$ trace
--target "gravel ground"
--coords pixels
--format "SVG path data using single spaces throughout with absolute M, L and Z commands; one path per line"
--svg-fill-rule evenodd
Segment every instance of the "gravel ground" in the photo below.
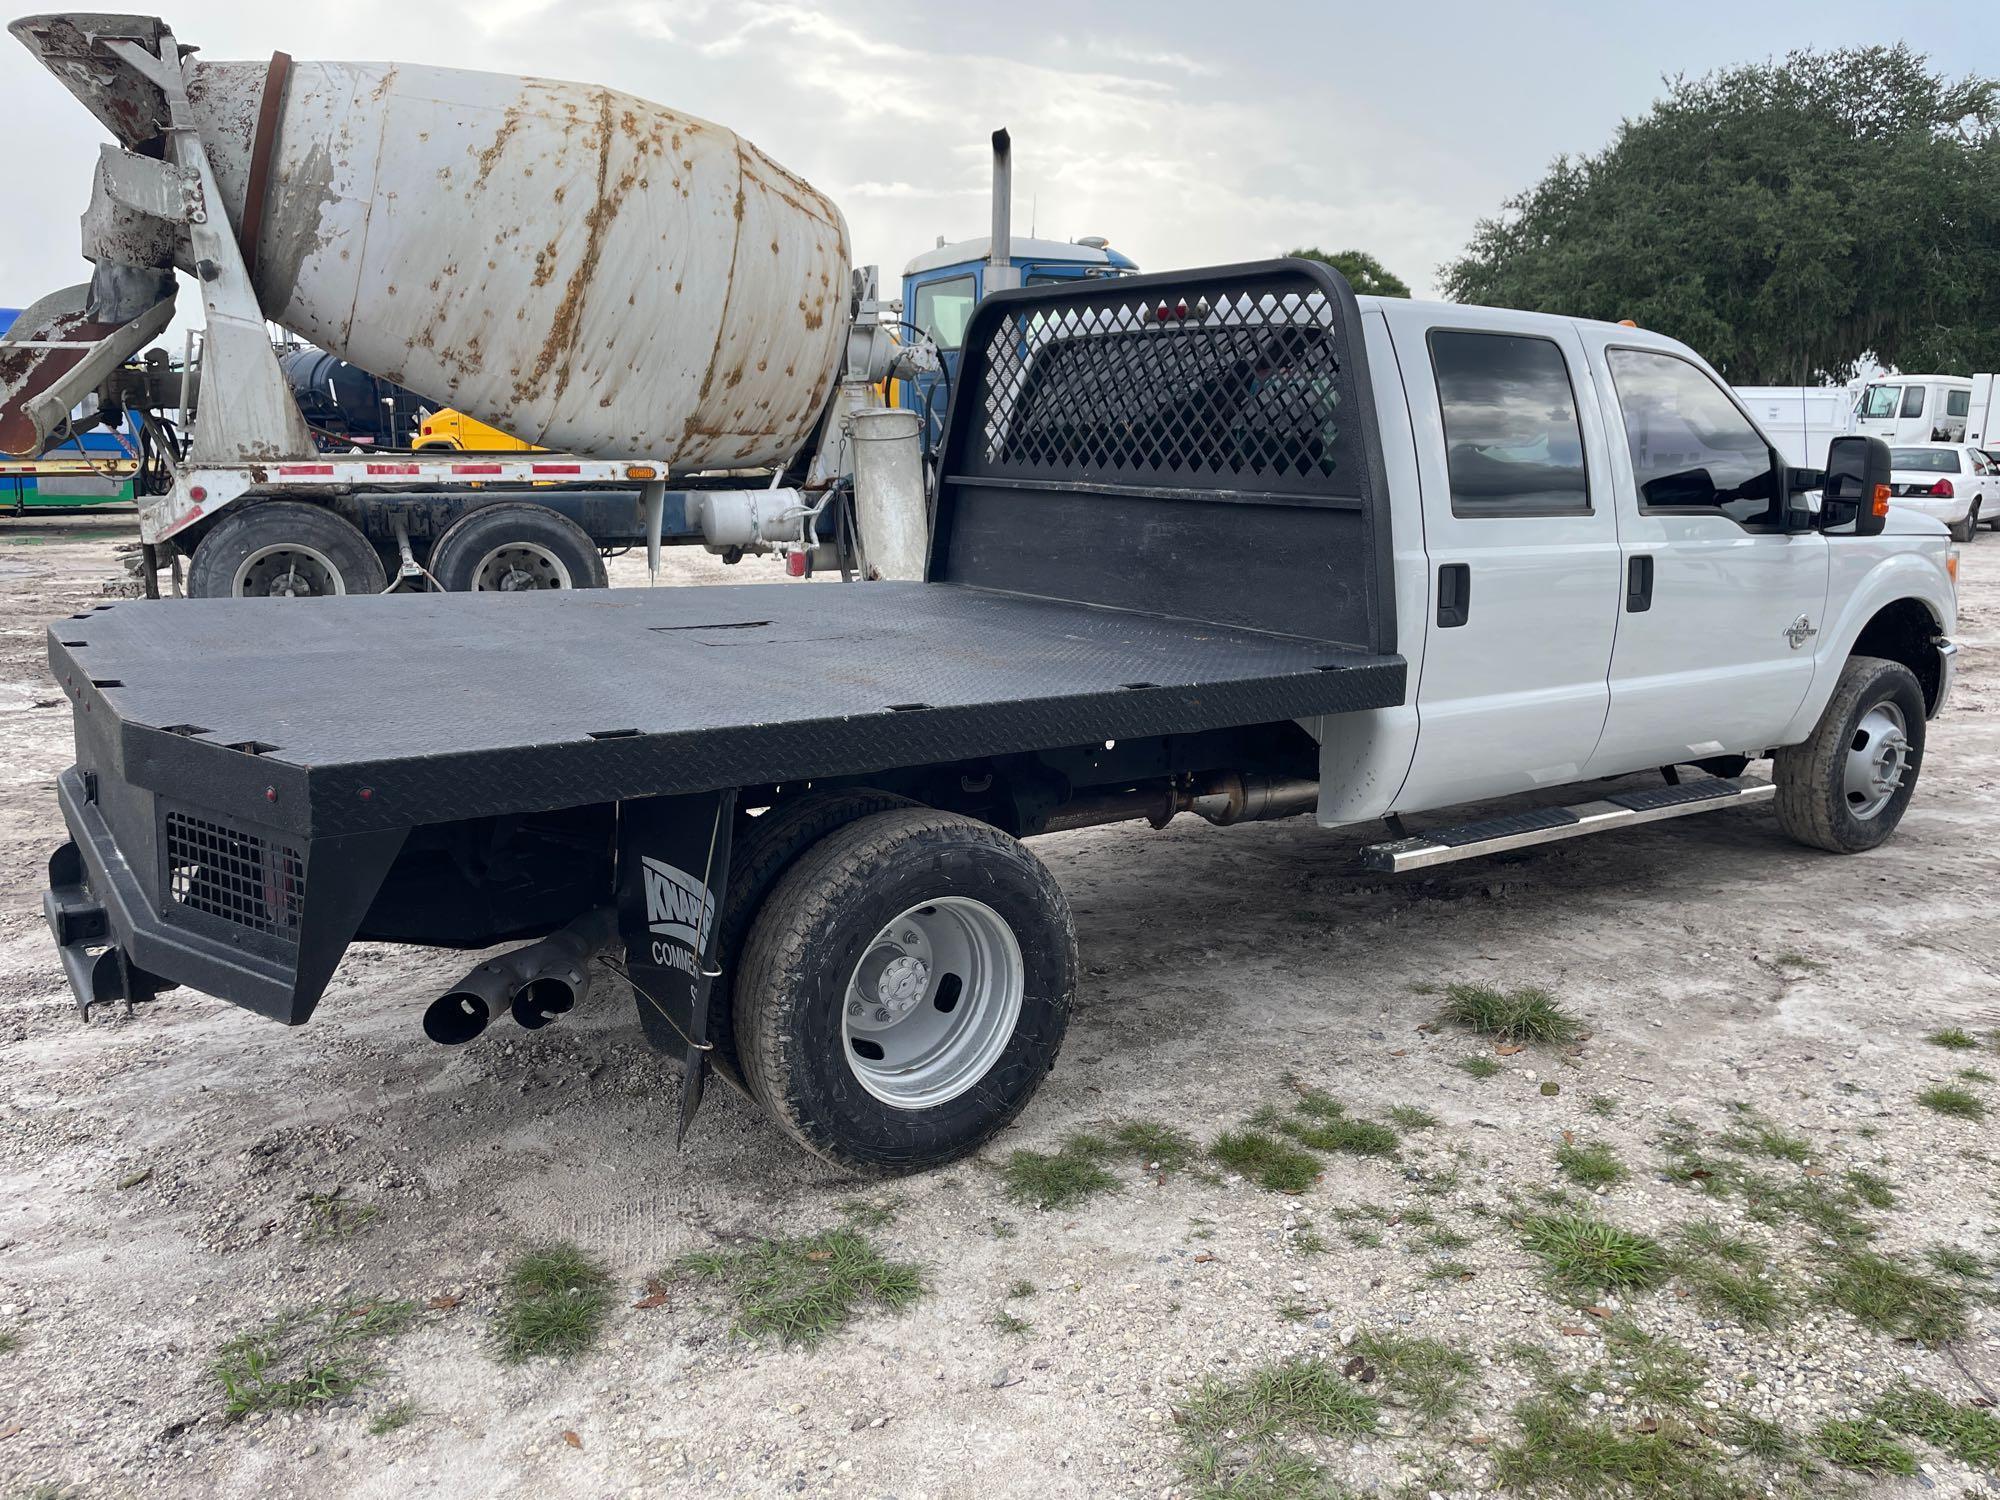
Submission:
M 419 1012 L 465 965 L 450 954 L 367 946 L 350 953 L 312 1024 L 295 1032 L 183 990 L 127 1016 L 78 1022 L 37 910 L 45 857 L 62 836 L 51 783 L 68 760 L 68 710 L 45 674 L 43 622 L 98 599 L 131 522 L 94 517 L 0 523 L 0 1309 L 0 1495 L 578 1495 L 1078 1496 L 1193 1494 L 1178 1417 L 1202 1385 L 1384 1331 L 1438 1337 L 1476 1362 L 1469 1403 L 1426 1432 L 1393 1401 L 1373 1435 L 1299 1442 L 1357 1491 L 1424 1496 L 1491 1492 L 1540 1348 L 1571 1372 L 1596 1365 L 1624 1320 L 1683 1343 L 1700 1363 L 1696 1424 L 1750 1412 L 1803 1434 L 1906 1379 L 1964 1402 L 2000 1386 L 2000 1310 L 1974 1299 L 1966 1335 L 1940 1350 L 1864 1328 L 1817 1289 L 1826 1249 L 1795 1221 L 1753 1222 L 1742 1199 L 1666 1175 L 1669 1116 L 1692 1123 L 1706 1153 L 1800 1186 L 1865 1168 L 1894 1184 L 1894 1207 L 1864 1210 L 1879 1249 L 1918 1265 L 1933 1246 L 2000 1255 L 2000 1115 L 1960 1120 L 1918 1106 L 1916 1094 L 1983 1060 L 1924 1040 L 1946 1025 L 1975 1034 L 1999 1074 L 2000 966 L 1992 934 L 2000 847 L 2000 538 L 1967 549 L 1961 681 L 1898 839 L 1876 853 L 1843 861 L 1790 846 L 1767 809 L 1697 818 L 1398 880 L 1352 873 L 1357 838 L 1291 823 L 1093 830 L 1036 843 L 1075 903 L 1085 973 L 1064 1058 L 1019 1125 L 972 1162 L 897 1184 L 855 1184 L 806 1158 L 731 1090 L 713 1087 L 684 1154 L 670 1146 L 679 1072 L 643 1048 L 623 997 L 609 988 L 565 1024 L 441 1051 L 420 1036 Z M 1405 1130 L 1396 1158 L 1326 1157 L 1317 1183 L 1290 1197 L 1228 1175 L 1110 1163 L 1118 1190 L 1051 1212 L 1009 1198 L 1007 1157 L 1136 1117 L 1178 1125 L 1201 1141 L 1320 1087 L 1363 1116 L 1416 1105 L 1439 1123 Z M 1629 1180 L 1572 1198 L 1612 1223 L 1659 1236 L 1705 1216 L 1756 1245 L 1796 1301 L 1769 1331 L 1705 1311 L 1683 1276 L 1621 1298 L 1556 1295 L 1512 1222 L 1565 1182 L 1553 1158 L 1565 1135 L 1613 1147 Z M 646 1283 L 691 1249 L 848 1223 L 861 1199 L 880 1251 L 925 1266 L 929 1292 L 902 1314 L 866 1312 L 814 1349 L 733 1334 L 728 1308 L 682 1276 Z M 374 1347 L 371 1383 L 334 1403 L 231 1423 L 211 1365 L 221 1345 L 293 1306 L 390 1297 L 416 1299 L 416 1326 Z M 493 1356 L 493 1321 L 509 1256 L 555 1237 L 577 1242 L 613 1272 L 620 1294 L 595 1354 L 510 1368 Z M 1506 1052 L 1436 1020 L 1440 984 L 1545 985 L 1588 1029 L 1583 1043 Z M 2000 1494 L 1996 1477 L 1918 1442 L 1915 1476 L 1808 1480 L 1801 1492 Z M 1748 1108 L 1803 1143 L 1803 1160 L 1733 1156 L 1716 1141 Z M 328 1235 L 307 1194 L 355 1204 L 348 1232 Z M 1640 1407 L 1618 1388 L 1579 1399 L 1629 1426 Z M 677 557 L 683 582 L 757 576 Z M 1423 1210 L 1471 1242 L 1426 1246 Z M 1476 1053 L 1499 1065 L 1483 1080 L 1456 1065 Z M 1003 1306 L 1032 1326 L 1011 1334 L 993 1324 Z M 1964 1084 L 2000 1112 L 2000 1084 Z

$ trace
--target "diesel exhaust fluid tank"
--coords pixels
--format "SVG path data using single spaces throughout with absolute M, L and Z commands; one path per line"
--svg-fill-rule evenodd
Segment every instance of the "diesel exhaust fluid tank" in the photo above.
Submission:
M 195 62 L 187 94 L 266 316 L 299 336 L 382 377 L 544 447 L 595 455 L 664 457 L 675 471 L 780 465 L 806 443 L 833 389 L 848 317 L 849 248 L 845 221 L 830 200 L 728 129 L 606 87 L 391 63 L 296 62 L 280 57 L 267 62 Z M 148 153 L 161 128 L 145 91 L 90 54 L 91 23 L 137 26 L 144 18 L 72 15 L 29 18 L 11 28 L 130 149 Z M 250 202 L 255 160 L 268 153 L 259 202 Z

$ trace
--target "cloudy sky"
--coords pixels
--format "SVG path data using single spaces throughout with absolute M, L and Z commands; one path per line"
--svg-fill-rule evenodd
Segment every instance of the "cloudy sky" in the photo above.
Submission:
M 1427 4 L 1094 3 L 992 5 L 674 0 L 452 0 L 291 5 L 262 0 L 190 0 L 166 12 L 181 38 L 211 57 L 394 58 L 606 83 L 733 127 L 831 195 L 847 212 L 858 256 L 892 275 L 940 234 L 956 239 L 985 232 L 989 131 L 1010 126 L 1016 151 L 1016 228 L 1064 238 L 1102 233 L 1149 269 L 1270 255 L 1298 243 L 1367 248 L 1424 294 L 1476 222 L 1563 152 L 1593 151 L 1660 92 L 1660 77 L 1780 54 L 1791 47 L 1907 40 L 1954 71 L 2000 71 L 2000 4 L 1785 0 L 1664 6 L 1434 0 Z M 0 242 L 0 305 L 20 306 L 58 285 L 86 279 L 75 236 L 100 128 L 12 41 L 0 43 L 0 97 L 8 101 L 0 175 L 12 229 Z

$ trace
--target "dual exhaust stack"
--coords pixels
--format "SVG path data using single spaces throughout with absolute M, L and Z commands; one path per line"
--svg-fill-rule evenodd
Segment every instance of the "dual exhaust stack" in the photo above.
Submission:
M 587 996 L 591 988 L 590 963 L 594 955 L 617 939 L 616 909 L 607 907 L 589 912 L 552 936 L 479 964 L 427 1008 L 423 1022 L 425 1034 L 434 1042 L 455 1047 L 471 1041 L 503 1012 L 508 1012 L 526 1029 L 540 1029 L 571 1010 Z

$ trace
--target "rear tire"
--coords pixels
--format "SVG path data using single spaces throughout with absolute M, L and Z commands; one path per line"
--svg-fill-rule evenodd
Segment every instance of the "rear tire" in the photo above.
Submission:
M 781 801 L 756 817 L 741 816 L 731 854 L 727 892 L 717 926 L 716 952 L 722 956 L 722 974 L 711 983 L 706 1034 L 712 1048 L 709 1061 L 726 1080 L 747 1094 L 735 1041 L 734 1007 L 740 958 L 751 927 L 779 879 L 800 854 L 834 830 L 861 817 L 914 804 L 910 799 L 870 787 L 816 790 Z
M 188 591 L 194 598 L 267 597 L 302 598 L 381 593 L 387 587 L 387 574 L 380 557 L 359 529 L 327 507 L 297 501 L 265 500 L 241 504 L 224 515 L 196 546 L 189 572 Z
M 1883 843 L 1895 830 L 1916 788 L 1924 747 L 1926 723 L 1923 691 L 1912 671 L 1897 661 L 1856 655 L 1847 660 L 1834 693 L 1811 737 L 1802 744 L 1781 749 L 1775 757 L 1776 808 L 1781 828 L 1799 843 L 1837 853 L 1858 853 Z
M 735 996 L 735 1033 L 743 1070 L 753 1095 L 805 1149 L 838 1166 L 871 1174 L 909 1172 L 949 1162 L 974 1150 L 1017 1116 L 1052 1066 L 1066 1031 L 1076 974 L 1074 926 L 1067 900 L 1045 867 L 1017 841 L 994 827 L 954 814 L 912 807 L 874 814 L 844 825 L 812 846 L 781 876 L 750 930 Z
M 580 526 L 554 510 L 529 502 L 503 502 L 476 508 L 451 525 L 434 544 L 429 565 L 432 576 L 447 591 L 533 591 L 550 589 L 605 588 L 608 581 L 603 561 L 594 542 Z
M 1974 538 L 1980 524 L 1979 512 L 1980 504 L 1979 500 L 1974 500 L 1964 521 L 1949 528 L 1952 538 L 1961 543 L 1970 543 Z

